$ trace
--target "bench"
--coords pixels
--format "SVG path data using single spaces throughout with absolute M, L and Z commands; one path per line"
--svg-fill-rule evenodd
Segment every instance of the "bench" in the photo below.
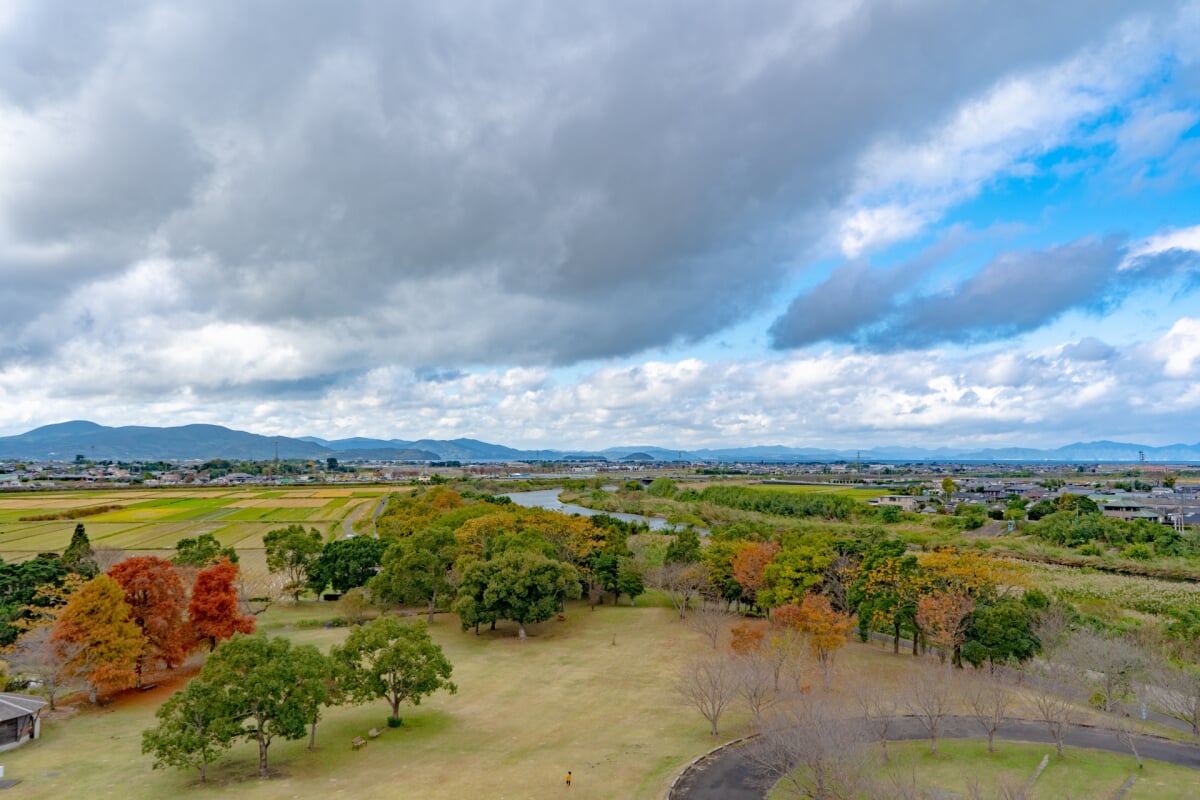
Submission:
M 380 736 L 382 732 L 377 728 L 373 728 L 368 731 L 368 736 L 371 740 Z
M 351 742 L 353 750 L 358 750 L 366 745 L 366 741 L 361 737 L 355 737 Z

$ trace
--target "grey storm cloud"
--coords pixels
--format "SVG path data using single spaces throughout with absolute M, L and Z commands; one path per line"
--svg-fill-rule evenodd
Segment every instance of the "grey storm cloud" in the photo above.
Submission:
M 1055 3 L 873 3 L 835 21 L 826 3 L 679 4 L 256 2 L 80 4 L 39 0 L 17 6 L 0 28 L 0 118 L 15 131 L 18 158 L 0 162 L 0 334 L 6 342 L 0 361 L 37 351 L 83 327 L 81 284 L 117 280 L 147 259 L 163 263 L 163 317 L 269 325 L 298 346 L 317 327 L 322 351 L 312 359 L 314 377 L 378 363 L 455 367 L 491 363 L 563 364 L 704 337 L 765 306 L 796 254 L 812 244 L 830 212 L 850 194 L 855 160 L 878 136 L 910 136 L 1007 74 L 1068 56 L 1108 31 L 1130 12 L 1126 2 L 1095 0 Z M 1090 290 L 1031 255 L 1027 261 L 994 264 L 949 297 L 893 305 L 894 285 L 841 319 L 835 316 L 872 276 L 862 265 L 843 267 L 822 290 L 835 299 L 818 314 L 803 300 L 775 332 L 780 345 L 848 335 L 876 314 L 891 313 L 902 338 L 914 344 L 972 331 L 1027 327 L 1084 297 Z M 1093 243 L 1056 253 L 1086 269 L 1114 252 L 1111 244 Z M 54 338 L 35 334 L 54 319 Z
M 994 341 L 1039 328 L 1072 309 L 1103 311 L 1138 285 L 1183 276 L 1182 292 L 1193 286 L 1198 262 L 1195 252 L 1172 250 L 1127 260 L 1127 239 L 1116 235 L 1101 238 L 1089 237 L 1039 250 L 1002 252 L 977 272 L 940 291 L 920 293 L 909 280 L 923 273 L 911 263 L 888 269 L 873 269 L 855 261 L 839 266 L 829 280 L 797 298 L 772 327 L 773 343 L 779 349 L 799 347 L 822 341 L 848 342 L 876 351 L 918 348 L 947 343 L 970 344 Z M 1085 360 L 1105 359 L 1108 346 L 1090 337 L 1063 350 L 1070 357 Z

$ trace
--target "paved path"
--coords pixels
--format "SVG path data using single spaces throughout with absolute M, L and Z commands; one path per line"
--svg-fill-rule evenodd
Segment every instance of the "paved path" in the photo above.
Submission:
M 353 523 L 358 517 L 367 504 L 361 504 L 353 513 L 343 520 L 343 526 L 345 534 L 347 538 L 353 538 L 356 534 L 353 528 Z M 373 523 L 380 516 L 387 504 L 388 495 L 383 495 L 379 500 L 372 514 L 371 518 Z M 376 531 L 374 537 L 379 538 Z
M 727 747 L 687 768 L 669 796 L 669 800 L 763 800 L 767 789 L 761 784 L 743 755 L 745 746 L 752 746 L 752 741 Z M 1200 770 L 1200 747 L 1151 736 L 1138 736 L 1138 751 L 1143 758 L 1192 768 Z M 1114 730 L 1085 726 L 1073 726 L 1067 731 L 1064 741 L 1067 746 L 1131 754 L 1128 746 L 1119 741 Z M 1013 721 L 1000 728 L 996 738 L 1005 740 L 1054 744 L 1043 722 Z M 984 738 L 977 721 L 964 717 L 952 717 L 944 720 L 938 738 Z M 893 725 L 889 739 L 899 741 L 927 739 L 926 730 L 916 718 L 905 717 L 897 720 Z

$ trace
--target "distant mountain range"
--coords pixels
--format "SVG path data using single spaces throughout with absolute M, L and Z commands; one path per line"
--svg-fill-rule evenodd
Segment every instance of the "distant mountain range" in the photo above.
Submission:
M 23 434 L 0 438 L 0 459 L 73 461 L 79 454 L 90 460 L 181 460 L 293 458 L 355 460 L 491 462 L 542 460 L 580 460 L 600 458 L 615 461 L 810 462 L 862 461 L 867 462 L 931 462 L 942 461 L 1007 462 L 1138 462 L 1142 453 L 1148 463 L 1200 463 L 1200 444 L 1178 444 L 1159 447 L 1108 441 L 1077 443 L 1050 450 L 1014 448 L 972 450 L 944 448 L 879 447 L 860 451 L 768 446 L 694 450 L 690 451 L 648 446 L 613 447 L 598 451 L 522 450 L 466 438 L 450 440 L 385 440 L 360 437 L 332 440 L 310 437 L 265 436 L 214 425 L 191 425 L 161 428 L 140 426 L 108 427 L 85 421 L 73 421 L 40 427 Z

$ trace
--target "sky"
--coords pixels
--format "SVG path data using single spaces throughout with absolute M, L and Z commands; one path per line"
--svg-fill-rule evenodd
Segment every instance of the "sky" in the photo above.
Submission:
M 0 436 L 75 418 L 111 425 L 219 424 L 265 434 L 413 439 L 470 437 L 525 448 L 698 447 L 1054 446 L 1103 439 L 1154 445 L 1200 442 L 1200 2 L 876 0 L 757 0 L 753 3 L 609 2 L 179 2 L 0 0 Z

